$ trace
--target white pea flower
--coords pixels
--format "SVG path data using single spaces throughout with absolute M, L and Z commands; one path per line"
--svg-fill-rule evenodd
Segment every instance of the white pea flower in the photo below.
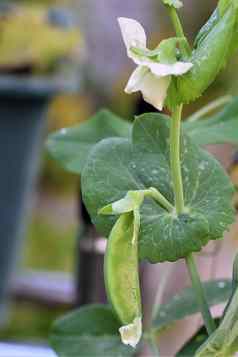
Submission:
M 161 42 L 160 46 L 156 49 L 152 51 L 147 49 L 146 44 L 146 35 L 144 30 L 140 23 L 135 20 L 121 17 L 118 20 L 125 45 L 127 50 L 127 54 L 138 66 L 132 74 L 124 91 L 129 94 L 139 91 L 141 91 L 145 101 L 149 103 L 159 110 L 163 109 L 164 104 L 172 76 L 179 76 L 184 74 L 192 68 L 193 64 L 187 62 L 177 61 L 176 56 L 176 45 L 179 39 L 175 38 L 169 39 Z

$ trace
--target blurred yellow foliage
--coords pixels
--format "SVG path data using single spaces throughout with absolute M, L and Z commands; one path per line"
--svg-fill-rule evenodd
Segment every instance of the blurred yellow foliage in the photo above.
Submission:
M 51 24 L 47 22 L 47 11 L 43 7 L 37 6 L 29 6 L 27 7 L 20 7 L 6 15 L 0 18 L 0 69 L 8 71 L 9 70 L 19 68 L 22 66 L 31 66 L 33 72 L 46 72 L 53 69 L 59 60 L 72 57 L 78 52 L 82 42 L 79 30 L 75 28 L 65 29 Z
M 50 106 L 48 114 L 48 129 L 53 132 L 64 127 L 70 127 L 90 118 L 93 114 L 94 108 L 92 101 L 88 96 L 76 94 L 74 95 L 60 95 L 53 100 Z M 44 165 L 42 166 L 40 178 L 40 186 L 44 188 L 44 191 L 47 191 L 59 194 L 67 194 L 75 193 L 79 184 L 77 176 L 70 174 L 62 169 L 58 164 L 46 154 L 44 158 Z
M 93 113 L 93 106 L 91 102 L 89 97 L 82 95 L 74 94 L 76 95 L 61 95 L 55 98 L 52 102 L 49 111 L 48 115 L 49 121 L 49 130 L 52 131 L 65 127 L 69 127 L 73 125 L 81 122 L 88 119 Z

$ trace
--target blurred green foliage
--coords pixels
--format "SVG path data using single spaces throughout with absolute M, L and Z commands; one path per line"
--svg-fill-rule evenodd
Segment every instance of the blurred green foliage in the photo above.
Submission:
M 50 329 L 54 320 L 66 312 L 66 310 L 62 308 L 56 308 L 54 309 L 36 304 L 27 302 L 14 302 L 11 306 L 10 321 L 6 328 L 0 330 L 0 339 L 4 340 L 25 341 L 37 342 L 46 341 L 48 338 Z
M 24 253 L 24 266 L 31 269 L 39 269 L 54 271 L 72 272 L 74 268 L 74 258 L 76 231 L 75 227 L 69 227 L 65 229 L 47 221 L 44 217 L 40 217 L 34 217 L 30 226 Z
M 25 246 L 23 264 L 24 268 L 54 271 L 72 272 L 74 269 L 74 259 L 76 231 L 74 227 L 69 227 L 65 229 L 47 221 L 45 217 L 40 217 L 37 215 L 33 219 L 29 229 Z M 65 307 L 58 307 L 52 308 L 38 304 L 22 301 L 14 301 L 10 306 L 9 324 L 0 329 L 0 340 L 38 341 L 48 340 L 49 330 L 54 320 L 66 312 Z
M 73 95 L 60 95 L 53 99 L 48 112 L 48 132 L 54 132 L 62 128 L 66 128 L 83 122 L 92 116 L 93 112 L 93 104 L 89 96 L 77 94 Z M 49 154 L 45 150 L 44 152 L 43 163 L 40 175 L 40 187 L 45 191 L 64 195 L 67 194 L 76 193 L 78 189 L 79 181 L 78 177 L 63 170 L 57 162 L 51 158 Z
M 65 195 L 64 196 L 72 194 L 76 194 L 79 186 L 79 179 L 76 175 L 66 172 L 56 161 L 51 158 L 47 152 L 46 152 L 44 156 L 43 165 L 41 170 L 40 179 L 40 187 L 46 192 L 56 194 Z

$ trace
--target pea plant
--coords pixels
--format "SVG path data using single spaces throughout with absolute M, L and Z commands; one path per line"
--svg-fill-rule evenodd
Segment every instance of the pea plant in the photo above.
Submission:
M 170 15 L 175 32 L 175 37 L 164 40 L 153 50 L 147 48 L 145 31 L 137 21 L 126 18 L 119 18 L 119 24 L 128 57 L 137 65 L 125 88 L 126 93 L 141 92 L 145 100 L 159 110 L 166 108 L 169 115 L 154 112 L 137 116 L 132 124 L 105 110 L 101 111 L 85 123 L 50 135 L 47 145 L 50 152 L 68 171 L 80 174 L 83 200 L 98 232 L 108 238 L 104 264 L 105 285 L 110 305 L 89 305 L 72 312 L 55 323 L 52 330 L 51 343 L 58 355 L 62 357 L 85 356 L 131 356 L 138 354 L 145 343 L 150 347 L 151 355 L 159 356 L 159 340 L 163 331 L 176 321 L 198 312 L 202 314 L 204 326 L 177 352 L 177 356 L 233 356 L 238 350 L 238 258 L 234 261 L 233 280 L 217 280 L 201 283 L 194 255 L 210 242 L 221 239 L 235 219 L 233 200 L 234 188 L 229 177 L 215 158 L 201 147 L 206 144 L 238 143 L 238 98 L 228 96 L 217 99 L 182 122 L 183 106 L 198 99 L 212 83 L 238 47 L 238 0 L 220 0 L 209 20 L 201 29 L 196 37 L 192 47 L 185 36 L 177 11 L 184 5 L 178 0 L 162 0 Z M 156 297 L 149 324 L 144 325 L 139 277 L 139 262 L 145 260 L 151 263 L 175 262 L 181 259 L 185 260 L 191 279 L 192 287 L 184 289 L 164 304 L 160 304 Z M 209 311 L 212 305 L 227 302 L 222 317 L 214 319 Z

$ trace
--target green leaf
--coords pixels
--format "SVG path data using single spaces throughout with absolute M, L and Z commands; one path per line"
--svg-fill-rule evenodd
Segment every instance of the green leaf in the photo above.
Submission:
M 175 8 L 178 9 L 182 7 L 183 7 L 183 5 L 182 1 L 178 0 L 162 0 L 162 1 L 164 4 Z
M 109 306 L 99 305 L 90 305 L 81 308 L 69 314 L 55 322 L 52 329 L 50 339 L 51 344 L 59 357 L 85 357 L 100 356 L 115 357 L 134 356 L 134 350 L 121 343 L 118 331 L 120 324 Z
M 215 331 L 198 350 L 195 356 L 198 357 L 233 356 L 238 350 L 238 289 L 237 289 L 225 314 L 219 326 Z
M 238 144 L 238 97 L 236 97 L 225 107 L 223 111 L 209 118 L 205 118 L 197 121 L 184 123 L 184 128 L 189 136 L 191 137 L 192 141 L 199 145 L 214 144 L 220 144 L 225 143 Z
M 47 142 L 47 148 L 54 159 L 55 159 L 67 170 L 74 173 L 80 174 L 87 159 L 89 152 L 96 143 L 105 138 L 110 137 L 127 137 L 131 128 L 131 124 L 113 114 L 107 110 L 100 110 L 95 116 L 83 123 L 71 128 L 66 129 L 62 129 L 59 131 L 50 135 Z
M 150 198 L 146 198 L 141 207 L 141 226 L 139 238 L 139 253 L 141 259 L 146 259 L 153 263 L 165 261 L 174 261 L 185 256 L 190 252 L 198 251 L 211 239 L 218 239 L 222 237 L 224 232 L 234 220 L 234 214 L 232 203 L 233 188 L 228 177 L 218 162 L 210 155 L 192 143 L 186 135 L 182 135 L 181 144 L 181 151 L 182 171 L 184 186 L 186 213 L 177 216 L 173 213 L 170 213 Z M 91 216 L 92 220 L 99 232 L 107 237 L 116 219 L 111 216 L 101 216 L 97 214 L 99 209 L 124 197 L 129 190 L 143 190 L 154 186 L 170 203 L 174 201 L 170 172 L 169 143 L 169 135 L 168 118 L 159 114 L 145 114 L 135 120 L 131 139 L 115 138 L 106 139 L 97 144 L 91 152 L 82 174 L 82 185 L 83 199 Z
M 192 288 L 185 288 L 179 293 L 173 296 L 173 298 L 165 304 L 160 307 L 158 314 L 153 323 L 153 326 L 157 329 L 155 330 L 160 330 L 170 325 L 176 321 L 181 320 L 196 313 L 200 312 L 200 307 L 197 301 L 196 291 Z M 227 301 L 232 291 L 232 281 L 224 279 L 218 279 L 220 280 L 208 281 L 203 283 L 204 289 L 209 306 L 213 306 Z
M 227 61 L 229 53 L 229 49 L 235 29 L 236 14 L 233 4 L 228 8 L 225 14 L 215 25 L 202 41 L 198 43 L 197 47 L 193 50 L 191 58 L 186 59 L 193 64 L 191 70 L 182 76 L 173 77 L 168 92 L 166 105 L 170 108 L 172 108 L 176 105 L 193 101 L 203 94 L 203 93 L 215 79 Z

